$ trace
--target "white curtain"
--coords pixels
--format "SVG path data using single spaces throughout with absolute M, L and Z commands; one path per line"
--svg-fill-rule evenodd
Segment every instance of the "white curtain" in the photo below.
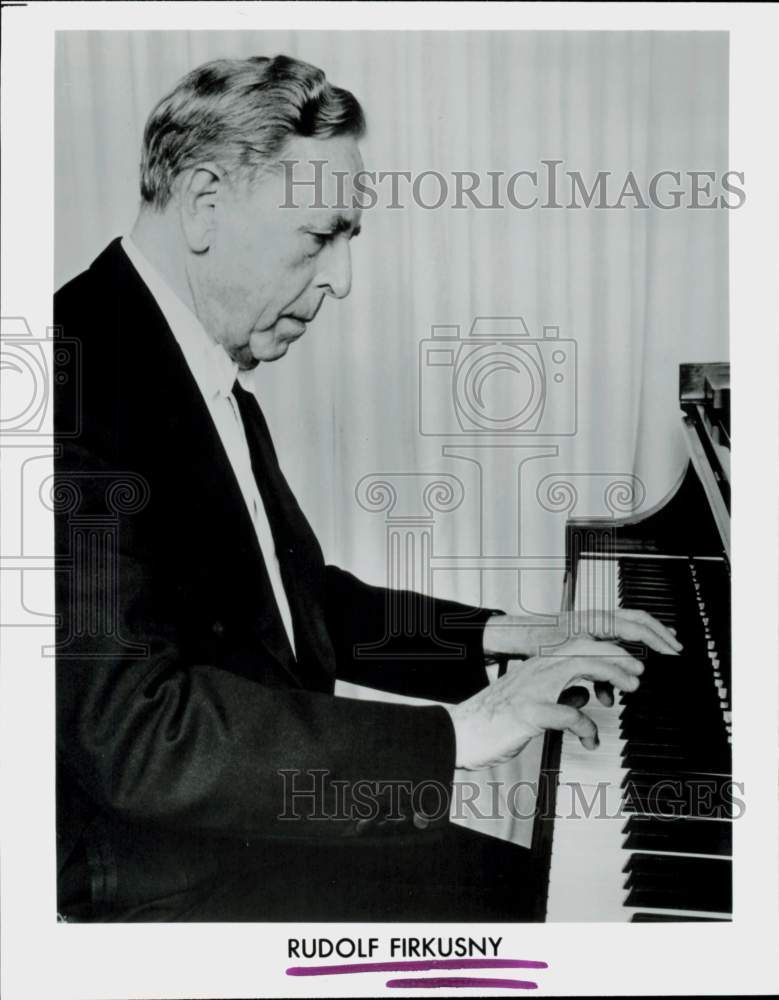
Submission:
M 372 582 L 409 582 L 458 599 L 515 609 L 549 612 L 559 607 L 565 518 L 614 514 L 603 498 L 610 484 L 626 482 L 610 494 L 619 510 L 648 509 L 663 500 L 678 482 L 686 461 L 679 430 L 677 383 L 679 362 L 728 359 L 727 210 L 711 209 L 624 209 L 457 209 L 389 208 L 382 197 L 378 207 L 364 214 L 362 235 L 353 244 L 353 290 L 348 300 L 326 303 L 315 324 L 282 362 L 260 367 L 257 388 L 288 478 L 330 559 Z M 589 188 L 600 170 L 612 171 L 618 194 L 628 170 L 645 182 L 658 171 L 727 171 L 728 50 L 726 33 L 690 32 L 248 32 L 62 32 L 57 39 L 55 285 L 85 268 L 110 239 L 129 230 L 137 208 L 137 168 L 143 123 L 152 106 L 187 70 L 213 57 L 285 53 L 312 62 L 361 99 L 370 127 L 362 149 L 368 170 L 472 171 L 486 180 L 487 171 L 543 170 L 541 160 L 561 160 L 561 170 L 579 171 Z M 559 327 L 562 382 L 551 381 L 551 341 L 537 349 L 547 368 L 546 400 L 537 434 L 462 434 L 452 413 L 454 367 L 419 365 L 433 327 L 458 326 L 464 342 L 477 317 L 523 317 L 531 340 L 542 341 L 545 327 Z M 509 413 L 517 376 L 499 370 L 483 384 L 495 407 Z M 420 405 L 428 407 L 427 422 L 448 435 L 420 434 Z M 434 184 L 420 189 L 429 203 L 437 193 Z

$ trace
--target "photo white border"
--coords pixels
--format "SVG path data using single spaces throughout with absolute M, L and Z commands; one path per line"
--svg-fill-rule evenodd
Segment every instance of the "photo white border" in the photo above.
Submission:
M 601 4 L 37 3 L 3 9 L 2 82 L 2 315 L 24 315 L 37 336 L 50 325 L 53 260 L 53 183 L 54 31 L 59 30 L 306 29 L 729 30 L 731 57 L 731 169 L 745 171 L 746 204 L 731 216 L 731 358 L 735 385 L 733 405 L 733 468 L 735 780 L 746 782 L 746 815 L 735 824 L 734 915 L 733 924 L 409 925 L 76 925 L 55 923 L 53 661 L 39 658 L 40 645 L 54 637 L 43 629 L 3 629 L 0 681 L 0 884 L 2 888 L 2 996 L 7 1000 L 77 998 L 140 998 L 388 995 L 383 977 L 365 975 L 311 980 L 285 977 L 287 936 L 389 936 L 394 933 L 502 935 L 501 955 L 545 960 L 550 968 L 537 974 L 540 995 L 771 993 L 779 990 L 775 952 L 779 920 L 777 809 L 777 374 L 779 231 L 776 188 L 779 147 L 775 107 L 779 88 L 776 7 L 744 4 Z M 417 990 L 410 995 L 442 995 L 441 991 Z

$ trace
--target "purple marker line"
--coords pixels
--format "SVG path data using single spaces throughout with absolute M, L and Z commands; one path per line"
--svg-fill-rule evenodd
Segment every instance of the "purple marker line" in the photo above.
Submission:
M 286 974 L 292 976 L 312 976 L 349 974 L 369 972 L 421 972 L 442 969 L 501 969 L 516 968 L 547 969 L 547 963 L 542 961 L 492 958 L 493 959 L 435 959 L 425 960 L 355 963 L 336 965 L 304 966 L 294 966 L 287 969 Z M 533 983 L 529 988 L 536 988 Z
M 501 979 L 462 977 L 423 977 L 421 978 L 407 978 L 393 979 L 386 982 L 386 986 L 392 988 L 502 988 L 515 989 L 537 989 L 536 982 L 511 979 Z

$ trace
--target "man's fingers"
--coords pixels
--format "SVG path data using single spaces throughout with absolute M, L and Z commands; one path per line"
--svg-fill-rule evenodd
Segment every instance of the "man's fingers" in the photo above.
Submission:
M 671 642 L 661 637 L 647 625 L 630 619 L 622 619 L 618 626 L 619 636 L 629 641 L 642 643 L 654 651 L 663 655 L 678 655 L 681 646 L 675 642 L 672 646 Z
M 606 707 L 612 707 L 614 704 L 614 693 L 613 686 L 609 683 L 596 681 L 594 684 L 594 690 L 598 701 Z
M 569 730 L 579 738 L 585 748 L 592 750 L 599 745 L 597 726 L 589 717 L 577 709 L 566 705 L 547 705 L 539 720 L 545 729 Z
M 559 657 L 568 656 L 572 658 L 592 658 L 613 662 L 628 672 L 637 676 L 643 673 L 644 669 L 643 663 L 628 653 L 620 646 L 614 642 L 598 640 L 588 636 L 575 638 L 569 642 Z
M 586 687 L 577 685 L 569 687 L 563 690 L 558 699 L 558 703 L 579 709 L 588 703 L 590 695 Z
M 569 687 L 580 679 L 588 680 L 594 682 L 607 682 L 622 691 L 631 692 L 638 690 L 639 680 L 635 673 L 626 669 L 621 661 L 616 659 L 586 656 L 582 657 L 576 656 L 562 659 L 557 668 L 561 681 L 561 688 Z
M 588 703 L 590 696 L 588 689 L 580 685 L 573 685 L 564 689 L 558 699 L 558 703 L 579 709 Z M 613 685 L 607 682 L 595 681 L 593 686 L 596 697 L 599 703 L 606 707 L 612 707 L 614 703 L 614 696 Z
M 683 648 L 672 630 L 644 610 L 619 608 L 611 610 L 600 609 L 583 612 L 583 622 L 590 634 L 596 637 L 607 637 L 612 636 L 642 643 L 659 653 L 675 655 Z
M 630 609 L 620 609 L 616 614 L 622 619 L 630 623 L 634 626 L 631 630 L 633 634 L 627 634 L 622 623 L 618 629 L 619 633 L 623 638 L 634 639 L 641 641 L 659 653 L 676 655 L 683 648 L 681 643 L 677 640 L 673 632 L 644 610 Z

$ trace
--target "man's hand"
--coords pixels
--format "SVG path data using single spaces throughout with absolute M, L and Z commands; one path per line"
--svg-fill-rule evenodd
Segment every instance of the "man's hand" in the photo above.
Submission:
M 672 629 L 667 628 L 646 612 L 638 610 L 617 609 L 610 611 L 596 610 L 562 613 L 558 616 L 558 622 L 555 626 L 528 624 L 528 619 L 517 616 L 497 616 L 488 620 L 485 626 L 483 642 L 486 657 L 533 657 L 556 652 L 554 647 L 561 647 L 574 637 L 585 635 L 601 639 L 619 639 L 642 643 L 658 653 L 676 655 L 682 648 Z
M 507 674 L 459 705 L 447 706 L 455 728 L 457 767 L 475 770 L 505 761 L 520 752 L 530 739 L 548 729 L 573 731 L 588 750 L 598 746 L 597 726 L 579 709 L 590 697 L 586 689 L 576 685 L 578 681 L 591 681 L 597 685 L 599 701 L 610 705 L 609 692 L 612 686 L 622 691 L 631 692 L 637 690 L 643 665 L 614 644 L 581 637 L 565 644 L 560 654 L 539 656 L 512 664 Z

